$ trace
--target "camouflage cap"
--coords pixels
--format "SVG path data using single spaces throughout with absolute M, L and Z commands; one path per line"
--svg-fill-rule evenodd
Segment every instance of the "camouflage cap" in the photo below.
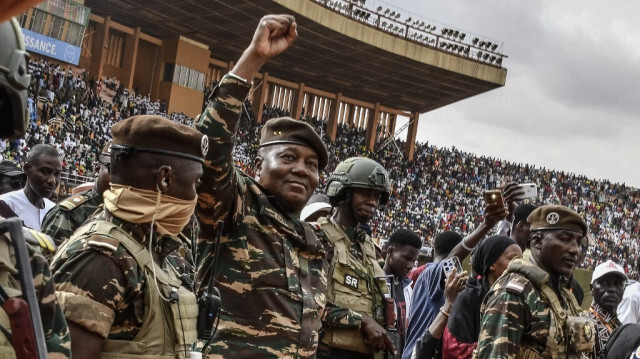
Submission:
M 323 141 L 313 128 L 307 123 L 288 117 L 281 117 L 272 119 L 266 122 L 261 132 L 260 147 L 287 143 L 300 145 L 312 148 L 317 153 L 318 159 L 319 170 L 324 169 L 328 162 L 328 155 L 326 147 Z
M 141 115 L 128 118 L 113 125 L 111 131 L 113 139 L 111 147 L 111 151 L 142 152 L 153 153 L 186 158 L 203 163 L 208 150 L 208 138 L 195 129 L 178 123 L 159 116 L 147 115 Z
M 569 230 L 579 232 L 586 236 L 587 230 L 587 225 L 579 214 L 567 207 L 559 205 L 549 205 L 536 208 L 527 218 L 527 222 L 530 223 L 530 231 L 547 230 Z

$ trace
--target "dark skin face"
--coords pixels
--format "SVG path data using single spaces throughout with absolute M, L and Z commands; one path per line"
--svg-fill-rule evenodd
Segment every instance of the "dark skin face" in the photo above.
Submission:
M 562 276 L 570 279 L 577 264 L 580 251 L 580 245 L 584 236 L 582 233 L 569 230 L 547 230 L 543 231 L 538 231 L 533 234 L 531 241 L 531 246 L 535 259 L 536 263 L 540 266 L 552 276 L 556 278 Z
M 525 251 L 530 235 L 530 224 L 524 221 L 520 221 L 513 227 L 511 237 L 513 239 L 517 242 L 520 247 L 521 251 Z
M 353 188 L 351 190 L 351 200 L 339 206 L 335 218 L 338 223 L 344 226 L 355 226 L 359 223 L 367 223 L 375 213 L 379 205 L 382 192 L 373 189 Z
M 97 164 L 96 163 L 94 171 L 97 173 L 96 180 L 96 190 L 101 196 L 104 191 L 108 189 L 111 178 L 109 172 L 108 163 L 102 162 Z
M 262 148 L 255 160 L 256 179 L 269 193 L 273 195 L 279 204 L 287 210 L 294 213 L 301 211 L 304 207 L 318 185 L 319 179 L 318 155 L 312 148 L 295 144 L 278 144 Z
M 615 314 L 618 306 L 622 300 L 625 287 L 626 279 L 620 275 L 612 273 L 609 273 L 595 280 L 591 286 L 594 302 L 598 304 L 610 314 Z
M 498 260 L 491 266 L 489 274 L 489 283 L 492 284 L 500 277 L 507 268 L 511 260 L 517 256 L 522 255 L 522 252 L 518 244 L 513 244 L 506 248 Z
M 0 194 L 6 193 L 24 188 L 26 181 L 26 176 L 22 175 L 10 176 L 4 176 L 4 175 L 0 177 Z
M 388 248 L 384 269 L 385 273 L 393 275 L 400 278 L 406 278 L 409 274 L 409 273 L 413 268 L 414 263 L 417 259 L 419 253 L 419 249 L 408 245 L 390 245 Z
M 27 178 L 27 182 L 25 186 L 25 193 L 30 202 L 40 208 L 44 207 L 43 198 L 50 198 L 59 184 L 62 167 L 61 159 L 57 156 L 53 156 L 42 154 L 31 162 L 24 165 L 24 171 Z
M 146 153 L 140 153 L 130 158 L 119 161 L 113 161 L 111 165 L 111 182 L 117 184 L 128 185 L 139 189 L 155 191 L 160 190 L 163 194 L 180 199 L 187 200 L 192 200 L 197 197 L 196 190 L 203 172 L 202 163 L 195 161 L 178 157 L 152 154 Z

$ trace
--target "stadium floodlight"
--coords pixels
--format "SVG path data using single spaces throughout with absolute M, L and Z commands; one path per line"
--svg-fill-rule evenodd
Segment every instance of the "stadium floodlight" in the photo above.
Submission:
M 399 13 L 397 14 L 396 15 L 396 19 L 400 18 L 401 14 Z
M 423 28 L 425 27 L 425 22 L 424 21 L 420 23 L 420 27 Z
M 487 53 L 486 52 L 483 56 L 483 58 L 485 61 L 489 59 L 489 54 Z
M 387 24 L 387 22 L 385 21 L 382 22 L 382 27 L 385 28 L 386 28 Z
M 380 6 L 377 8 L 377 12 L 381 12 L 383 8 L 384 7 Z
M 393 11 L 388 15 L 393 18 L 394 16 L 395 18 L 395 11 Z
M 492 45 L 492 43 L 488 41 L 487 41 L 486 45 L 486 49 L 489 50 Z
M 459 36 L 460 41 L 463 41 L 465 39 L 466 35 L 465 33 L 461 33 Z
M 448 44 L 444 42 L 440 42 L 440 45 L 438 45 L 442 48 L 446 46 Z
M 494 55 L 490 57 L 490 61 L 493 63 L 496 59 L 496 56 Z
M 413 18 L 409 17 L 404 21 L 407 23 L 411 22 L 413 20 L 411 19 Z
M 498 44 L 496 44 L 494 43 L 491 48 L 493 50 L 491 51 L 496 51 L 497 47 L 498 49 Z
M 390 10 L 391 9 L 387 8 L 384 13 L 386 15 L 388 15 L 390 11 Z
M 477 58 L 480 59 L 482 57 L 483 53 L 482 51 L 478 51 L 476 54 Z
M 499 66 L 501 66 L 502 62 L 502 58 L 501 57 L 496 60 L 496 64 Z
M 472 41 L 472 42 L 474 46 L 478 44 L 479 38 L 475 37 L 474 37 Z
M 458 29 L 457 31 L 456 29 L 453 33 L 453 37 L 456 38 L 454 37 L 458 37 L 459 33 Z

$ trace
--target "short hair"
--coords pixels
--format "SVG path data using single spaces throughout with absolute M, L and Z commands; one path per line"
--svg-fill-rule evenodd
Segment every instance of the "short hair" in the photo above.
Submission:
M 528 217 L 537 207 L 531 204 L 525 203 L 524 203 L 517 206 L 514 211 L 514 218 L 513 225 L 515 225 L 519 223 L 520 222 L 526 222 L 526 221 Z
M 407 245 L 419 249 L 422 247 L 422 241 L 418 235 L 414 232 L 408 229 L 400 228 L 395 231 L 390 237 L 388 242 L 389 246 Z
M 453 249 L 456 246 L 463 240 L 462 236 L 456 232 L 452 231 L 444 231 L 437 235 L 434 241 L 434 247 L 435 255 L 448 255 Z
M 60 155 L 56 148 L 51 145 L 47 144 L 38 144 L 31 148 L 27 154 L 26 159 L 26 163 L 32 163 L 37 160 L 43 155 L 54 157 L 60 157 Z

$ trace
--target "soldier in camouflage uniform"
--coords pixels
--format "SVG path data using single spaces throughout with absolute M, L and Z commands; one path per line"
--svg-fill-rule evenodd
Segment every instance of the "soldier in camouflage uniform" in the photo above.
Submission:
M 326 277 L 326 260 L 322 246 L 309 226 L 297 218 L 318 185 L 320 170 L 326 166 L 328 157 L 324 143 L 309 124 L 286 117 L 270 120 L 263 126 L 258 154 L 255 160 L 256 178 L 251 178 L 235 167 L 232 154 L 244 98 L 249 92 L 252 80 L 260 67 L 270 58 L 286 50 L 297 36 L 295 18 L 285 15 L 269 15 L 262 19 L 250 44 L 232 71 L 224 77 L 212 92 L 207 108 L 195 123 L 196 128 L 209 137 L 212 148 L 207 157 L 196 213 L 201 225 L 197 251 L 197 294 L 203 296 L 211 283 L 219 288 L 222 304 L 218 327 L 210 347 L 212 358 L 315 358 L 321 323 L 320 319 L 325 303 Z M 213 267 L 218 221 L 224 222 L 217 265 Z
M 321 218 L 318 222 L 319 236 L 325 245 L 331 265 L 329 273 L 327 309 L 323 317 L 323 334 L 318 356 L 324 358 L 340 359 L 355 358 L 372 358 L 375 352 L 395 352 L 394 345 L 384 326 L 384 296 L 389 294 L 385 273 L 378 263 L 382 258 L 376 251 L 372 240 L 358 224 L 368 222 L 375 213 L 379 205 L 385 205 L 390 195 L 390 183 L 387 171 L 377 162 L 367 158 L 357 157 L 348 159 L 337 165 L 327 184 L 327 192 L 331 205 L 337 209 L 331 218 Z
M 192 275 L 187 262 L 176 252 L 181 250 L 184 239 L 181 232 L 192 216 L 197 200 L 196 187 L 202 174 L 203 157 L 208 147 L 205 137 L 196 130 L 158 116 L 135 116 L 115 124 L 112 128 L 113 143 L 111 147 L 111 187 L 103 193 L 104 209 L 74 233 L 58 250 L 52 261 L 57 296 L 65 313 L 73 337 L 72 348 L 74 356 L 94 358 L 99 357 L 132 357 L 142 355 L 153 357 L 183 357 L 188 347 L 196 341 L 195 323 L 197 314 L 196 296 L 187 289 Z
M 566 281 L 572 274 L 578 260 L 581 242 L 587 231 L 587 226 L 581 217 L 575 212 L 563 206 L 541 206 L 533 211 L 527 219 L 531 226 L 531 236 L 530 247 L 532 252 L 531 261 L 520 258 L 513 259 L 504 273 L 494 284 L 483 301 L 481 328 L 477 349 L 474 353 L 474 358 L 492 359 L 496 358 L 523 358 L 527 359 L 548 358 L 593 358 L 593 351 L 595 334 L 595 324 L 589 319 L 580 317 L 582 311 L 575 298 L 566 287 Z
M 70 197 L 59 203 L 47 213 L 43 221 L 41 231 L 46 234 L 52 237 L 58 246 L 65 240 L 71 237 L 74 231 L 82 225 L 89 217 L 95 213 L 99 206 L 103 203 L 102 194 L 108 187 L 110 180 L 109 171 L 110 157 L 109 150 L 110 142 L 103 149 L 96 166 L 96 174 L 97 172 L 95 187 L 88 191 L 80 193 Z
M 30 81 L 30 75 L 26 74 L 27 63 L 29 56 L 25 50 L 19 24 L 13 19 L 0 24 L 0 98 L 0 119 L 8 123 L 4 123 L 0 132 L 1 137 L 5 138 L 22 136 L 28 119 L 27 98 L 27 91 Z M 54 284 L 48 264 L 41 251 L 54 251 L 53 243 L 31 231 L 26 231 L 25 236 L 28 245 L 29 259 L 45 338 L 48 357 L 54 359 L 70 357 L 70 336 L 66 320 L 54 294 Z M 17 295 L 21 292 L 17 276 L 15 258 L 9 236 L 5 234 L 0 237 L 0 260 L 3 264 L 0 269 L 0 283 L 10 295 Z M 4 334 L 0 334 L 0 351 L 3 357 L 15 357 L 13 349 Z M 9 329 L 3 314 L 3 327 Z M 9 14 L 0 12 L 4 15 Z

